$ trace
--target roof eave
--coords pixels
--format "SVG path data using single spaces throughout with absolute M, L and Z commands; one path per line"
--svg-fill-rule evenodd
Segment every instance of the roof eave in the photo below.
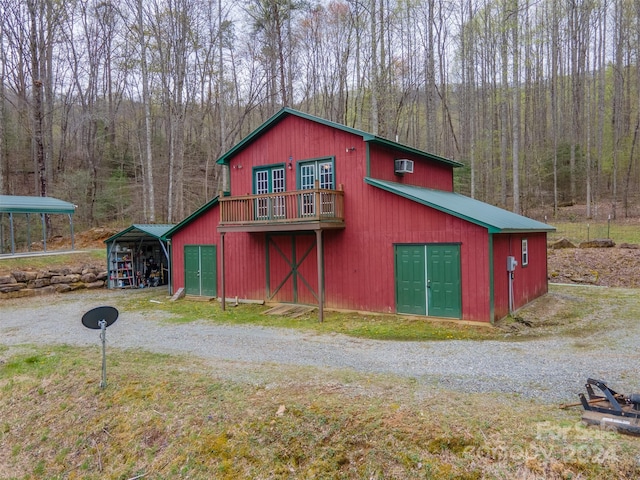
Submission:
M 132 231 L 137 230 L 142 233 L 153 237 L 159 240 L 163 240 L 165 234 L 159 235 L 151 231 L 145 227 L 157 228 L 161 226 L 168 226 L 170 225 L 158 224 L 132 224 L 132 225 L 103 241 L 107 244 L 112 242 L 119 238 L 124 236 Z
M 216 162 L 218 164 L 229 164 L 231 158 L 245 148 L 257 137 L 281 121 L 288 115 L 292 115 L 343 131 L 362 137 L 363 141 L 397 150 L 401 152 L 418 156 L 422 158 L 446 164 L 455 167 L 464 167 L 462 163 L 442 157 L 411 147 L 341 124 L 336 123 L 319 117 L 285 107 L 284 107 L 243 139 L 237 144 L 221 156 Z
M 131 225 L 124 230 L 115 234 L 108 238 L 103 241 L 106 244 L 110 243 L 114 241 L 118 238 L 129 232 L 135 228 L 135 226 Z
M 505 228 L 500 230 L 492 233 L 513 233 L 515 234 L 524 233 L 540 232 L 549 233 L 557 231 L 555 227 L 539 228 L 531 229 Z
M 216 160 L 216 164 L 228 164 L 233 156 L 250 144 L 253 140 L 264 132 L 272 127 L 289 115 L 293 115 L 302 118 L 318 123 L 345 131 L 365 138 L 370 135 L 365 132 L 343 125 L 318 117 L 286 107 L 284 107 L 273 115 L 233 147 Z
M 489 234 L 520 233 L 545 232 L 550 232 L 555 231 L 555 228 L 546 225 L 530 229 L 522 228 L 506 228 L 484 222 L 478 219 L 447 208 L 418 197 L 413 196 L 408 193 L 392 188 L 381 182 L 375 181 L 377 180 L 369 177 L 364 179 L 366 183 L 373 186 L 408 199 L 463 220 L 487 229 Z
M 77 206 L 70 202 L 51 197 L 22 196 L 20 195 L 0 195 L 0 212 L 5 213 L 21 213 L 28 214 L 32 213 L 51 214 L 66 214 L 71 215 L 75 213 Z
M 423 158 L 441 163 L 447 164 L 455 168 L 461 167 L 465 164 L 427 152 L 380 137 L 369 135 L 365 135 L 362 139 L 366 142 L 387 147 L 406 153 L 419 156 Z
M 386 191 L 400 196 L 437 210 L 485 228 L 491 233 L 501 233 L 501 228 L 481 222 L 474 218 L 460 214 L 460 213 L 429 202 L 414 196 L 407 193 L 398 191 L 394 189 L 390 188 L 383 184 L 376 182 L 375 179 L 365 178 L 366 183 Z

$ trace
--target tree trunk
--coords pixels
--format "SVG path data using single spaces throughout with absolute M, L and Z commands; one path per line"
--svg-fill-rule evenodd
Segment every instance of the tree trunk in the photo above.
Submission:
M 597 76 L 598 83 L 597 92 L 597 117 L 596 140 L 596 176 L 595 183 L 594 200 L 597 206 L 600 196 L 600 189 L 602 166 L 604 136 L 605 114 L 606 61 L 607 16 L 607 5 L 606 2 L 601 11 L 601 18 L 599 24 L 599 32 L 597 60 L 597 66 L 599 74 Z
M 501 180 L 500 197 L 500 204 L 503 208 L 507 208 L 507 175 L 508 123 L 508 92 L 509 88 L 508 81 L 508 19 L 509 15 L 507 5 L 507 0 L 503 0 L 501 46 L 501 89 L 500 112 L 500 176 Z
M 371 71 L 370 76 L 371 104 L 371 131 L 374 135 L 378 135 L 379 131 L 379 116 L 378 107 L 379 85 L 379 80 L 378 49 L 377 45 L 378 41 L 378 35 L 376 26 L 377 22 L 376 11 L 377 13 L 377 0 L 371 0 L 371 28 Z
M 624 85 L 623 68 L 623 6 L 621 0 L 617 0 L 615 3 L 614 13 L 615 17 L 614 24 L 615 32 L 614 36 L 615 48 L 614 56 L 615 58 L 614 81 L 613 104 L 613 159 L 611 183 L 611 214 L 613 219 L 617 219 L 618 171 L 620 141 L 622 134 L 622 128 L 623 116 L 622 112 L 623 104 Z
M 39 196 L 46 197 L 48 188 L 44 142 L 44 116 L 43 93 L 44 80 L 43 77 L 41 55 L 41 46 L 39 40 L 39 29 L 38 24 L 42 14 L 37 7 L 39 3 L 35 0 L 28 0 L 28 6 L 30 18 L 30 46 L 33 92 L 32 117 L 33 125 L 33 155 L 35 167 L 37 174 L 36 179 L 37 183 L 36 188 Z
M 55 171 L 53 168 L 53 146 L 54 142 L 53 135 L 54 111 L 54 73 L 53 51 L 56 26 L 54 20 L 55 16 L 53 0 L 45 0 L 46 31 L 41 32 L 47 37 L 42 39 L 44 46 L 44 54 L 42 58 L 43 84 L 43 143 L 47 180 L 49 185 L 54 179 Z
M 0 21 L 0 195 L 8 193 L 7 184 L 8 174 L 7 176 L 5 161 L 6 156 L 5 151 L 5 131 L 4 126 L 6 121 L 5 98 L 5 83 L 6 61 L 4 39 L 4 24 Z M 0 223 L 0 229 L 3 227 Z M 0 235 L 2 235 L 1 230 Z
M 466 78 L 468 86 L 468 95 L 467 99 L 468 119 L 469 149 L 470 175 L 470 197 L 476 198 L 476 138 L 476 126 L 475 122 L 476 114 L 476 92 L 474 52 L 475 32 L 472 24 L 474 20 L 474 1 L 468 0 L 468 17 L 469 33 L 465 39 L 467 51 L 467 61 Z
M 427 35 L 427 45 L 425 45 L 425 111 L 426 118 L 425 147 L 428 151 L 437 152 L 439 149 L 437 143 L 436 104 L 435 56 L 434 41 L 435 15 L 435 0 L 427 0 L 428 4 L 428 9 L 426 21 Z
M 155 223 L 156 219 L 155 210 L 155 199 L 153 179 L 153 158 L 151 136 L 152 138 L 151 119 L 151 115 L 148 71 L 147 58 L 147 48 L 145 34 L 145 25 L 143 19 L 143 0 L 138 0 L 137 4 L 138 38 L 140 51 L 142 92 L 143 100 L 145 134 L 144 142 L 143 157 L 141 160 L 144 164 L 145 174 L 143 180 L 145 187 L 144 203 L 145 207 L 145 221 L 151 223 Z
M 518 40 L 519 31 L 518 27 L 519 17 L 518 13 L 519 9 L 518 1 L 515 0 L 514 6 L 512 34 L 513 64 L 513 121 L 512 158 L 513 206 L 513 212 L 521 214 L 519 173 L 520 169 L 520 93 L 519 48 L 519 38 Z
M 558 53 L 560 48 L 559 41 L 559 32 L 557 8 L 556 3 L 551 4 L 552 11 L 551 30 L 552 28 L 551 53 L 551 75 L 550 94 L 552 123 L 553 151 L 552 155 L 553 161 L 553 210 L 554 218 L 557 217 L 559 204 L 558 193 L 558 136 L 559 132 L 558 105 L 558 79 L 559 57 Z
M 218 112 L 220 153 L 223 154 L 227 151 L 226 140 L 226 123 L 225 112 L 224 82 L 225 80 L 224 75 L 223 44 L 223 27 L 222 4 L 223 0 L 218 0 L 218 60 L 219 64 L 218 81 Z M 229 169 L 228 165 L 222 165 L 222 192 L 230 192 L 230 182 Z M 214 192 L 217 194 L 220 192 Z

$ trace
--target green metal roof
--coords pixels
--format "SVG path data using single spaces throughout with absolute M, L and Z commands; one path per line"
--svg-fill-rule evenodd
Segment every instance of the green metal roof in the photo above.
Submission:
M 208 210 L 212 207 L 218 204 L 219 197 L 217 196 L 202 206 L 197 210 L 191 214 L 182 221 L 169 230 L 163 235 L 163 239 L 169 239 L 176 233 L 197 218 Z
M 75 213 L 76 205 L 65 201 L 50 197 L 24 196 L 0 195 L 0 212 L 13 213 L 38 213 L 61 214 L 71 214 Z
M 172 229 L 176 225 L 170 224 L 135 224 L 105 240 L 104 243 L 110 243 L 116 240 L 123 241 L 130 240 L 134 240 L 138 238 L 142 235 L 147 235 L 155 238 L 159 240 L 162 240 L 165 233 Z
M 417 202 L 486 228 L 491 233 L 507 233 L 541 231 L 548 232 L 555 231 L 555 227 L 477 200 L 457 193 L 430 189 L 375 179 L 367 177 L 364 181 L 368 184 Z
M 398 152 L 416 155 L 426 159 L 448 164 L 455 167 L 463 166 L 464 164 L 417 149 L 356 129 L 318 117 L 292 109 L 285 107 L 268 119 L 260 126 L 229 150 L 217 160 L 217 164 L 228 164 L 232 157 L 248 146 L 252 141 L 269 129 L 288 116 L 292 115 L 360 136 L 362 137 L 365 142 L 397 150 Z

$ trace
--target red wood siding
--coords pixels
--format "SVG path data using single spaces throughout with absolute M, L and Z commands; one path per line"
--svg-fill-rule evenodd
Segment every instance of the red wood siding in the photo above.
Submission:
M 314 234 L 310 235 L 299 235 L 294 237 L 296 241 L 296 258 L 299 263 L 298 268 L 297 288 L 298 302 L 308 304 L 317 304 L 318 279 L 316 239 Z M 306 253 L 307 255 L 303 258 Z
M 447 191 L 453 191 L 453 168 L 452 166 L 429 160 L 420 159 L 416 156 L 401 154 L 390 149 L 374 146 L 372 145 L 370 153 L 370 176 L 378 179 L 411 185 Z M 398 175 L 395 174 L 395 158 L 406 158 L 414 161 L 414 172 L 410 174 Z
M 293 248 L 291 243 L 292 239 L 291 236 L 278 235 L 274 236 L 270 236 L 268 245 L 269 253 L 269 260 L 270 272 L 268 272 L 269 278 L 269 293 L 272 301 L 279 302 L 292 302 L 294 297 L 293 292 L 294 279 L 291 274 L 291 268 L 289 263 L 291 260 L 291 253 Z
M 317 298 L 313 295 L 317 293 L 317 251 L 315 245 L 315 234 L 299 234 L 297 235 L 273 235 L 269 237 L 269 287 L 272 300 L 278 302 L 293 302 L 307 304 L 317 304 Z
M 197 218 L 187 226 L 173 235 L 171 239 L 171 247 L 172 269 L 171 274 L 172 292 L 184 287 L 184 249 L 185 245 L 220 245 L 219 236 L 216 229 L 219 217 L 219 209 L 216 205 L 208 211 Z M 218 274 L 217 278 L 218 286 L 220 285 L 220 277 Z M 218 248 L 218 264 L 219 267 L 219 246 Z
M 252 168 L 258 166 L 284 164 L 288 165 L 290 156 L 292 160 L 292 169 L 285 168 L 286 190 L 291 191 L 297 189 L 296 182 L 297 164 L 302 161 L 335 156 L 336 188 L 340 182 L 361 180 L 365 175 L 365 149 L 362 137 L 294 116 L 289 116 L 267 131 L 234 157 L 230 163 L 230 182 L 232 195 L 253 194 Z M 357 149 L 347 152 L 346 150 L 353 146 Z
M 468 320 L 489 321 L 491 317 L 489 235 L 485 228 L 366 184 L 363 180 L 367 173 L 366 145 L 360 136 L 292 115 L 257 137 L 230 161 L 231 195 L 245 195 L 253 192 L 252 167 L 287 163 L 292 156 L 292 170 L 285 169 L 287 190 L 296 190 L 297 163 L 304 160 L 331 157 L 335 158 L 335 183 L 344 185 L 345 229 L 324 231 L 325 303 L 326 307 L 383 312 L 396 312 L 395 297 L 394 244 L 459 243 L 461 256 L 462 318 Z M 306 233 L 275 235 L 255 234 L 230 232 L 225 235 L 226 296 L 253 299 L 267 299 L 267 283 L 272 293 L 291 272 L 291 256 L 294 251 L 298 265 L 296 279 L 291 275 L 274 297 L 274 301 L 294 301 L 294 283 L 298 303 L 317 304 L 317 253 L 314 234 Z M 452 167 L 426 161 L 415 161 L 415 174 L 398 177 L 393 174 L 393 152 L 371 145 L 371 177 L 452 191 Z M 172 237 L 173 280 L 174 290 L 184 285 L 184 244 L 216 244 L 220 266 L 219 206 L 215 206 L 187 225 Z M 522 305 L 546 290 L 546 234 L 529 234 L 529 264 L 527 268 L 518 267 L 516 274 L 516 305 Z M 521 235 L 493 235 L 495 318 L 501 318 L 507 309 L 506 256 L 511 253 L 521 262 Z M 300 264 L 301 256 L 308 251 L 306 259 Z M 218 269 L 218 290 L 222 283 Z M 267 281 L 267 257 L 270 268 Z
M 264 235 L 256 234 L 226 234 L 225 239 L 225 265 L 226 275 L 225 294 L 228 298 L 237 296 L 242 299 L 265 299 L 265 274 Z M 175 234 L 171 238 L 172 272 L 172 288 L 174 292 L 178 289 L 184 287 L 184 245 L 217 245 L 217 282 L 219 295 L 221 292 L 221 260 L 220 235 L 217 231 L 220 215 L 219 206 L 217 205 L 201 215 Z
M 539 296 L 548 292 L 547 256 L 547 237 L 545 232 L 538 233 L 516 234 L 496 234 L 493 241 L 494 253 L 494 319 L 498 320 L 509 314 L 508 308 L 509 304 L 508 291 L 508 275 L 506 269 L 508 256 L 514 256 L 518 264 L 514 273 L 513 287 L 514 291 L 514 309 L 520 308 Z M 527 238 L 529 257 L 529 263 L 526 267 L 522 265 L 522 238 Z
M 365 184 L 359 185 L 345 187 L 345 195 L 349 196 L 350 201 L 346 203 L 352 210 L 346 212 L 347 228 L 343 231 L 325 232 L 325 272 L 326 306 L 330 308 L 343 308 L 387 312 L 395 312 L 394 244 L 409 243 L 461 243 L 462 313 L 463 319 L 488 321 L 490 314 L 488 264 L 488 235 L 486 229 Z M 369 209 L 358 209 L 358 205 L 371 205 Z

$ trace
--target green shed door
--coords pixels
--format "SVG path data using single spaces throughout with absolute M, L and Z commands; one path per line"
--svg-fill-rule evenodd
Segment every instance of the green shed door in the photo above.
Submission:
M 398 313 L 425 315 L 461 319 L 460 245 L 449 245 L 435 244 L 433 245 L 395 245 L 396 294 L 396 309 Z
M 396 291 L 396 308 L 398 313 L 402 313 L 422 315 L 426 315 L 427 309 L 426 280 L 426 266 L 425 259 L 426 251 L 424 245 L 398 245 L 395 247 Z
M 428 311 L 430 316 L 453 318 L 461 318 L 461 285 L 460 262 L 460 245 L 427 245 L 427 269 Z
M 217 283 L 216 246 L 212 245 L 190 245 L 184 247 L 185 269 L 185 293 L 191 295 L 213 297 L 217 296 Z

